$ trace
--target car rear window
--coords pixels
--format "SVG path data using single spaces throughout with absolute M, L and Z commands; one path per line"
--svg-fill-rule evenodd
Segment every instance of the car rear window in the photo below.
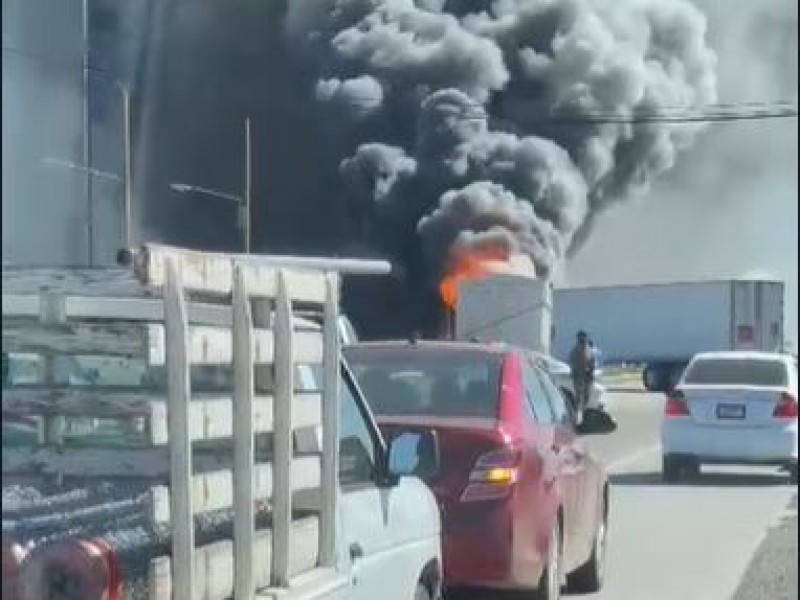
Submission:
M 787 385 L 788 381 L 787 369 L 784 363 L 778 361 L 750 359 L 702 359 L 696 361 L 688 368 L 683 381 L 688 384 L 765 386 L 770 387 L 779 387 Z
M 429 351 L 411 348 L 404 352 L 377 350 L 362 348 L 345 348 L 345 355 L 372 410 L 379 416 L 446 416 L 495 418 L 497 414 L 501 365 L 501 356 L 489 353 L 454 351 Z

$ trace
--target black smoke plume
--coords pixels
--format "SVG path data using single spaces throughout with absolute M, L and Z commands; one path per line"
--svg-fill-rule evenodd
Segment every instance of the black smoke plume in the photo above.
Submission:
M 346 308 L 366 336 L 393 335 L 437 322 L 439 305 L 435 286 L 452 248 L 495 244 L 529 254 L 542 274 L 555 270 L 590 237 L 596 217 L 612 204 L 643 193 L 703 128 L 699 123 L 628 122 L 658 112 L 678 114 L 716 101 L 715 56 L 706 43 L 706 18 L 687 0 L 253 0 L 189 3 L 154 0 L 97 0 L 90 4 L 90 43 L 96 84 L 108 92 L 92 99 L 93 131 L 109 139 L 96 147 L 95 168 L 122 173 L 122 145 L 116 80 L 128 84 L 133 94 L 134 187 L 138 238 L 217 250 L 241 249 L 235 205 L 196 195 L 176 194 L 170 184 L 180 182 L 236 194 L 243 188 L 243 121 L 248 116 L 253 122 L 253 249 L 264 252 L 387 256 L 396 263 L 400 277 L 386 281 L 354 281 L 346 287 Z M 39 249 L 65 221 L 33 200 L 54 197 L 44 176 L 31 177 L 18 212 L 47 232 L 31 246 Z M 121 207 L 121 189 L 96 185 L 97 206 Z M 112 217 L 103 246 L 118 247 L 120 227 Z M 37 101 L 60 99 L 60 87 L 53 83 L 34 95 Z M 38 15 L 23 33 L 42 31 Z M 30 154 L 51 156 L 50 142 Z M 74 204 L 80 212 L 87 202 L 76 192 Z M 70 228 L 76 240 L 84 234 L 78 226 Z M 58 20 L 64 28 L 81 20 Z M 54 247 L 48 260 L 65 252 Z
M 324 110 L 337 117 L 335 154 L 344 154 L 339 165 L 349 196 L 374 244 L 405 262 L 399 237 L 418 234 L 431 276 L 438 277 L 452 247 L 495 242 L 507 249 L 527 253 L 545 276 L 590 236 L 595 217 L 609 205 L 646 191 L 653 179 L 674 165 L 678 151 L 689 146 L 703 125 L 652 121 L 633 123 L 638 117 L 701 107 L 716 101 L 715 56 L 705 43 L 705 17 L 685 0 L 507 0 L 503 1 L 293 0 L 286 16 L 287 39 L 296 55 L 319 74 L 316 97 Z

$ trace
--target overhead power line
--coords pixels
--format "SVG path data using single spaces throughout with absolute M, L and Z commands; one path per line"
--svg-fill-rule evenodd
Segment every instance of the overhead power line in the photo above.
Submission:
M 628 114 L 606 110 L 568 108 L 556 109 L 531 102 L 530 112 L 525 115 L 525 121 L 559 125 L 643 124 L 656 123 L 683 124 L 740 121 L 754 121 L 793 118 L 798 116 L 797 100 L 773 100 L 718 103 L 695 106 L 661 106 L 650 109 L 636 108 Z M 28 52 L 17 48 L 3 46 L 1 51 L 25 58 L 67 68 L 80 69 L 81 65 L 77 63 L 73 64 L 65 60 Z M 485 120 L 494 116 L 480 103 L 476 101 L 472 104 L 474 112 L 460 113 L 460 118 L 468 120 Z M 90 65 L 89 71 L 103 78 L 114 79 L 114 73 L 110 70 Z M 373 100 L 380 103 L 381 98 L 359 98 L 365 102 Z
M 563 115 L 555 114 L 542 119 L 549 122 L 583 124 L 635 124 L 658 123 L 703 123 L 733 121 L 766 120 L 771 119 L 794 118 L 799 114 L 797 108 L 783 108 L 779 109 L 766 109 L 749 111 L 711 112 L 699 111 L 695 113 L 680 114 L 658 113 L 625 115 L 596 115 L 592 114 L 580 115 Z

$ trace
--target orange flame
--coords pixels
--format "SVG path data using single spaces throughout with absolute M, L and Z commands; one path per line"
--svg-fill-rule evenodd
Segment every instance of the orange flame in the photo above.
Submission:
M 508 253 L 502 248 L 487 248 L 478 250 L 460 251 L 454 254 L 451 259 L 447 275 L 441 281 L 439 287 L 440 296 L 445 305 L 452 310 L 456 309 L 458 301 L 458 288 L 464 281 L 474 281 L 486 277 L 496 270 L 494 266 L 499 262 L 506 263 L 509 258 Z

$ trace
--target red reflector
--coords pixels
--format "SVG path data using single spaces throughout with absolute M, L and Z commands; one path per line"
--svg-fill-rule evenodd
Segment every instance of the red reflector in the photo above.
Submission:
M 28 550 L 20 544 L 14 541 L 3 539 L 2 544 L 2 599 L 18 600 L 20 595 L 18 579 L 21 565 Z
M 29 600 L 56 597 L 62 588 L 79 590 L 81 600 L 123 600 L 122 575 L 117 556 L 106 542 L 101 538 L 90 540 L 71 538 L 40 546 L 33 550 L 21 567 L 19 584 L 21 593 L 20 600 Z
M 780 418 L 794 419 L 798 418 L 798 403 L 795 397 L 788 393 L 782 393 L 773 413 L 773 417 Z
M 667 397 L 667 398 L 664 410 L 664 416 L 669 417 L 689 416 L 690 414 L 685 399 L 681 391 L 675 391 Z

